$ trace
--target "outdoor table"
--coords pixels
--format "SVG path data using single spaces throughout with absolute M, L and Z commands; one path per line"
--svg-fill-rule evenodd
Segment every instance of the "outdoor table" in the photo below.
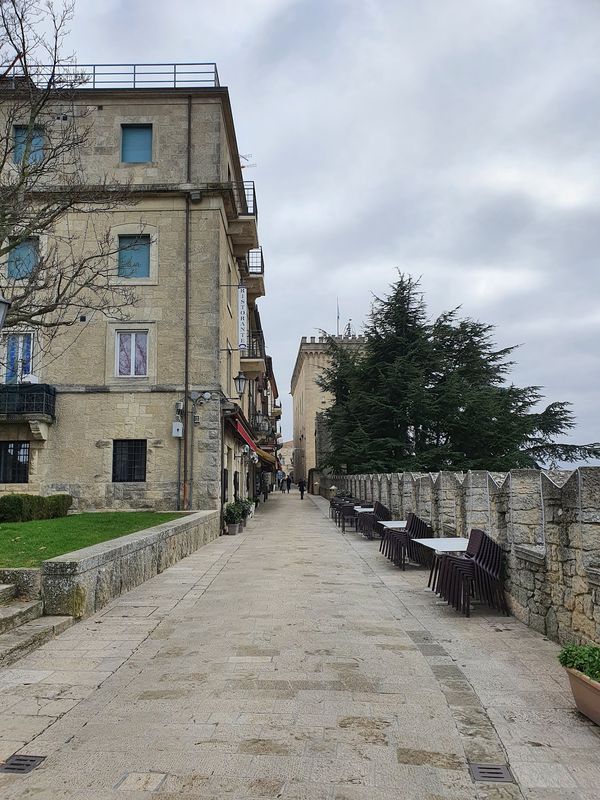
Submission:
M 380 523 L 384 528 L 397 529 L 405 528 L 407 524 L 407 520 L 390 520 L 386 521 L 380 521 Z
M 365 508 L 366 507 L 356 506 L 355 505 L 354 509 L 357 513 L 361 513 L 366 512 L 373 513 L 375 509 L 371 507 Z
M 469 540 L 461 537 L 441 537 L 439 538 L 415 539 L 413 541 L 434 551 L 434 559 L 431 567 L 428 584 L 429 589 L 431 586 L 432 580 L 437 559 L 439 554 L 457 552 L 466 552 Z

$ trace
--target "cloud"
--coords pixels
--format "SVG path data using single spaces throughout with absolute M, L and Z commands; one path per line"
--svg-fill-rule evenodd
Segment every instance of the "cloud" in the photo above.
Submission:
M 595 408 L 600 362 L 597 352 L 600 239 L 600 147 L 600 5 L 594 0 L 549 3 L 545 0 L 457 0 L 451 3 L 438 0 L 225 0 L 218 4 L 173 0 L 167 6 L 160 0 L 80 0 L 71 41 L 82 61 L 217 61 L 222 82 L 230 88 L 241 152 L 251 152 L 259 167 L 246 174 L 257 182 L 268 294 L 261 302 L 261 313 L 280 389 L 287 392 L 300 337 L 335 327 L 336 296 L 340 299 L 342 319 L 360 326 L 374 293 L 383 294 L 399 268 L 420 276 L 432 314 L 461 304 L 464 313 L 495 324 L 500 345 L 522 342 L 514 377 L 521 384 L 543 384 L 548 400 L 571 399 L 579 424 L 572 439 L 600 440 Z M 291 405 L 285 400 L 284 438 L 291 437 Z

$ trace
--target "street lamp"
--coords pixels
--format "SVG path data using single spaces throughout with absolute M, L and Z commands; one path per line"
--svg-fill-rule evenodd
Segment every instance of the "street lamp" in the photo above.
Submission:
M 3 328 L 6 316 L 11 305 L 11 301 L 8 300 L 1 295 L 0 296 L 0 330 Z
M 234 382 L 236 390 L 240 398 L 243 396 L 247 382 L 247 378 L 243 372 L 239 372 L 237 376 L 235 377 Z

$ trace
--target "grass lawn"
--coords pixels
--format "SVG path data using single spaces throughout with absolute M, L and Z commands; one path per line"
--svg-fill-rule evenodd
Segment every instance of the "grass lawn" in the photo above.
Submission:
M 17 523 L 0 523 L 0 568 L 29 567 L 38 567 L 44 560 L 166 522 L 180 516 L 177 512 L 156 513 L 152 512 L 102 512 L 76 514 L 61 518 Z

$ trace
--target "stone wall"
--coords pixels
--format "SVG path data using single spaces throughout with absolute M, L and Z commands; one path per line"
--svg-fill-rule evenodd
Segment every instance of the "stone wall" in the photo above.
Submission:
M 600 642 L 600 467 L 583 467 L 567 471 L 515 470 L 509 473 L 492 473 L 481 471 L 462 473 L 441 472 L 433 474 L 401 473 L 369 475 L 320 476 L 320 492 L 326 498 L 342 489 L 368 501 L 379 500 L 391 508 L 393 518 L 403 518 L 411 511 L 431 522 L 437 536 L 458 535 L 467 537 L 472 527 L 482 528 L 501 545 L 505 553 L 507 596 L 513 614 L 531 627 L 557 641 Z
M 41 583 L 45 614 L 70 615 L 77 619 L 88 616 L 101 608 L 111 600 L 158 574 L 181 559 L 218 537 L 220 521 L 218 511 L 201 511 L 154 527 L 57 557 L 43 562 Z

